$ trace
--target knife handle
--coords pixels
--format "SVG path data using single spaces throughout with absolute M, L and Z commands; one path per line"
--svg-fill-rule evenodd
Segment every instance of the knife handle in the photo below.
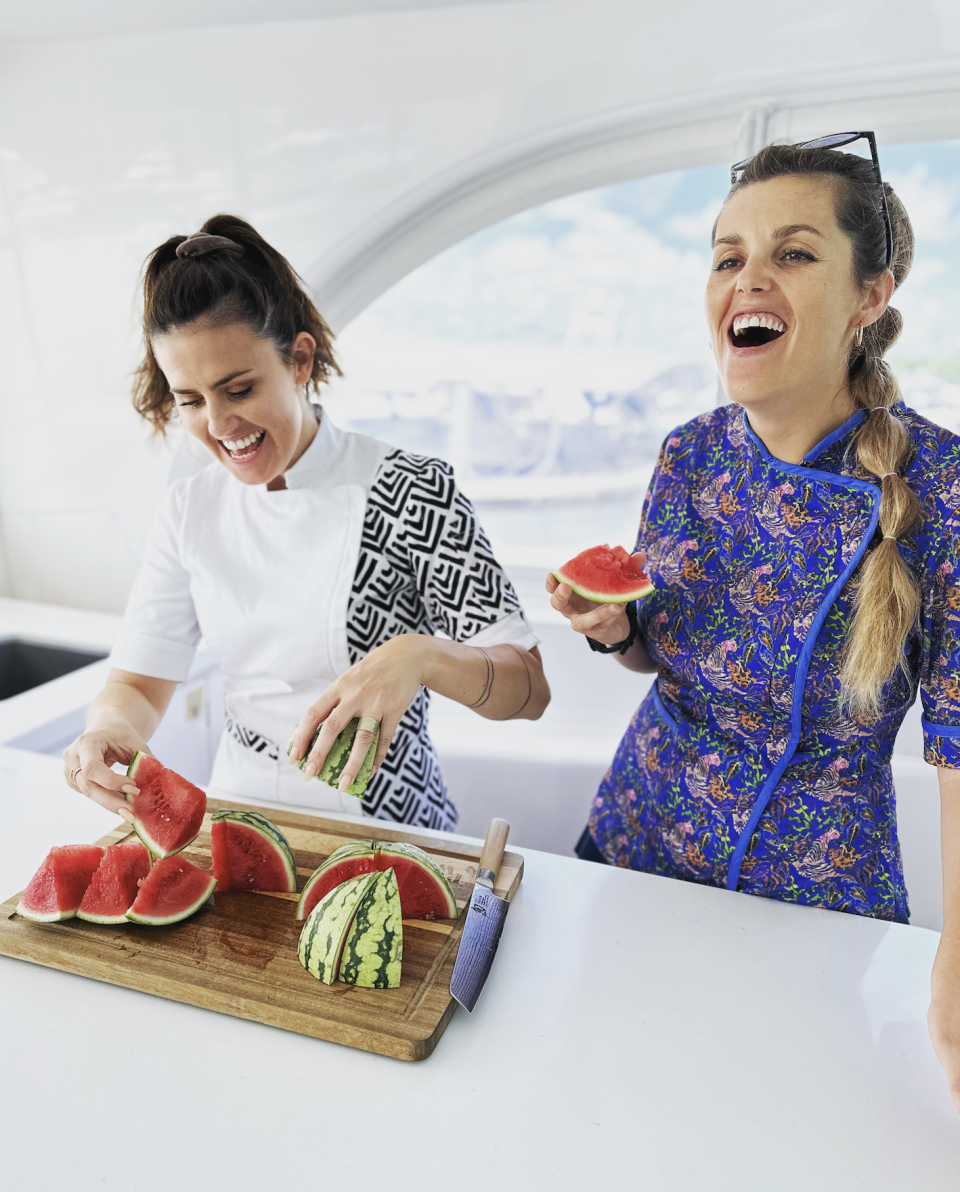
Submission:
M 480 884 L 488 886 L 492 889 L 500 866 L 510 830 L 510 825 L 502 819 L 494 818 L 491 822 L 485 839 L 479 862 L 477 880 Z

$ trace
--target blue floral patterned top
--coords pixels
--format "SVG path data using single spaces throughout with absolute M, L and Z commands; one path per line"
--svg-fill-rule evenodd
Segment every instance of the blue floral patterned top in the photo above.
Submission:
M 960 769 L 960 520 L 960 438 L 900 405 L 897 409 L 917 449 L 904 475 L 924 507 L 923 523 L 899 548 L 922 589 L 921 621 L 907 642 L 907 670 L 888 681 L 879 718 L 870 724 L 849 718 L 840 701 L 839 672 L 859 563 L 879 541 L 880 482 L 855 476 L 854 432 L 866 415 L 861 410 L 794 466 L 773 458 L 751 428 L 742 408 L 732 403 L 699 417 L 670 434 L 663 446 L 644 506 L 636 549 L 646 551 L 655 591 L 638 603 L 638 621 L 659 676 L 634 717 L 595 799 L 588 827 L 606 860 L 621 866 L 794 902 L 890 919 L 908 916 L 890 763 L 895 734 L 920 688 L 927 762 Z

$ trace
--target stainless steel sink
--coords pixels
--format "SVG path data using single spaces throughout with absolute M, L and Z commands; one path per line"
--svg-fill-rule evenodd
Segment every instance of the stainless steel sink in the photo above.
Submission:
M 92 652 L 65 647 L 46 645 L 13 638 L 0 639 L 0 701 L 7 699 L 106 658 L 108 653 Z

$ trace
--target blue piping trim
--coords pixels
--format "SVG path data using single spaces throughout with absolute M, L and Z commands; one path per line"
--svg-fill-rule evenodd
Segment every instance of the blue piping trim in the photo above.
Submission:
M 661 717 L 670 729 L 673 734 L 677 734 L 679 730 L 676 722 L 666 709 L 658 690 L 658 680 L 655 679 L 650 689 L 655 707 Z M 959 735 L 960 730 L 957 730 Z
M 765 458 L 789 474 L 818 479 L 826 483 L 860 490 L 875 497 L 870 523 L 853 557 L 828 592 L 809 630 L 798 660 L 791 710 L 791 734 L 787 748 L 761 790 L 732 854 L 726 885 L 728 890 L 736 890 L 743 860 L 753 834 L 779 780 L 795 754 L 801 733 L 801 714 L 803 691 L 816 640 L 828 611 L 865 553 L 879 521 L 881 490 L 877 484 L 782 462 L 774 458 L 751 429 L 745 418 L 747 432 Z M 849 425 L 851 419 L 825 440 L 821 447 L 836 439 Z
M 857 410 L 852 416 L 837 429 L 825 438 L 803 457 L 805 462 L 811 462 L 836 441 L 844 436 L 866 419 L 866 410 Z
M 952 726 L 936 725 L 921 717 L 921 724 L 924 731 L 930 735 L 935 737 L 954 738 L 960 737 L 960 726 Z

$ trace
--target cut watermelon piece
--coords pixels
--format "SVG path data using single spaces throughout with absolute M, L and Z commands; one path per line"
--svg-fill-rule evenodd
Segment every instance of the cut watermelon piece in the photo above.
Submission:
M 330 985 L 336 980 L 339 972 L 345 944 L 362 898 L 372 883 L 376 882 L 378 874 L 368 873 L 340 884 L 314 907 L 301 932 L 298 949 L 299 960 L 305 969 L 324 983 Z
M 130 764 L 126 775 L 139 787 L 139 794 L 125 797 L 131 804 L 134 817 L 133 827 L 140 838 L 154 856 L 164 858 L 176 855 L 195 839 L 201 828 L 206 808 L 206 796 L 202 790 L 165 767 L 157 759 L 138 751 Z
M 343 948 L 338 977 L 344 983 L 369 988 L 398 988 L 400 984 L 403 934 L 401 901 L 396 875 L 391 867 L 377 874 L 361 898 Z
M 342 847 L 328 857 L 307 881 L 298 904 L 297 919 L 306 919 L 321 899 L 342 882 L 366 873 L 381 872 L 393 867 L 397 879 L 403 917 L 410 919 L 456 918 L 458 911 L 452 890 L 440 867 L 422 850 L 411 844 L 399 843 L 382 843 L 375 847 L 372 841 L 360 841 Z
M 359 725 L 359 718 L 353 718 L 337 737 L 330 749 L 320 771 L 315 777 L 330 786 L 337 788 L 344 766 L 348 760 Z M 370 780 L 379 737 L 379 724 L 369 748 L 355 780 L 344 792 L 360 798 L 366 790 Z M 294 763 L 302 770 L 306 768 L 307 758 L 317 741 L 322 727 L 322 723 L 316 730 L 308 745 L 305 756 Z M 291 750 L 294 736 L 292 732 L 287 743 L 287 755 Z
M 647 596 L 653 589 L 653 584 L 631 555 L 621 546 L 610 547 L 605 544 L 581 552 L 553 574 L 559 582 L 568 584 L 576 594 L 593 602 L 609 604 L 626 603 Z
M 85 921 L 104 924 L 117 924 L 127 922 L 127 913 L 136 899 L 140 883 L 150 873 L 150 854 L 141 841 L 132 839 L 108 847 L 84 895 L 76 916 Z
M 92 845 L 70 845 L 53 847 L 41 866 L 31 879 L 24 891 L 17 906 L 17 912 L 25 918 L 38 922 L 50 922 L 68 919 L 76 915 L 88 887 L 102 860 L 104 848 Z
M 155 863 L 146 878 L 142 879 L 136 899 L 125 917 L 134 922 L 147 925 L 168 925 L 185 919 L 201 908 L 215 890 L 216 879 L 180 856 L 170 856 Z
M 212 815 L 211 842 L 213 873 L 217 880 L 217 891 L 255 891 L 296 892 L 296 866 L 288 841 L 270 820 L 257 813 L 223 809 Z

